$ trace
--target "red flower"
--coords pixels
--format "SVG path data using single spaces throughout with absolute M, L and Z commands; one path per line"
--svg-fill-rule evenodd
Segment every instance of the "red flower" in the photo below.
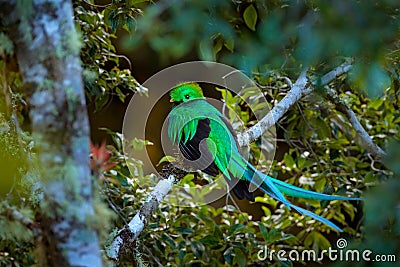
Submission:
M 104 140 L 100 146 L 96 145 L 94 145 L 90 140 L 90 149 L 91 153 L 90 168 L 96 173 L 101 174 L 106 171 L 109 170 L 116 165 L 117 165 L 117 162 L 109 162 L 109 160 L 112 154 L 112 152 L 106 148 L 106 143 Z

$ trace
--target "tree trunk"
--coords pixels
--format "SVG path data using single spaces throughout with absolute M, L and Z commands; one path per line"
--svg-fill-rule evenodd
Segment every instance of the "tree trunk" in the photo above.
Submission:
M 20 1 L 0 0 L 1 25 L 6 28 L 15 45 L 20 70 L 29 103 L 32 132 L 37 150 L 43 189 L 45 196 L 41 204 L 41 227 L 44 234 L 41 243 L 46 252 L 46 266 L 102 266 L 97 234 L 94 228 L 95 213 L 92 201 L 92 190 L 89 165 L 89 125 L 81 76 L 82 72 L 79 56 L 80 42 L 74 26 L 71 2 L 62 0 L 40 0 Z

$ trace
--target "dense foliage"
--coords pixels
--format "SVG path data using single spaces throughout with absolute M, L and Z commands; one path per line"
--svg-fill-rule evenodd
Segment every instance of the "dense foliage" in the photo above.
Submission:
M 202 266 L 266 264 L 257 258 L 258 251 L 266 245 L 270 250 L 311 249 L 318 251 L 335 246 L 338 237 L 345 237 L 353 247 L 371 249 L 376 253 L 400 255 L 399 191 L 400 165 L 398 161 L 400 148 L 399 16 L 400 7 L 396 1 L 316 1 L 160 1 L 156 2 L 117 0 L 101 5 L 92 1 L 74 1 L 76 27 L 81 32 L 83 74 L 88 103 L 97 110 L 102 109 L 115 94 L 123 101 L 133 93 L 146 93 L 127 68 L 121 66 L 126 59 L 117 53 L 115 43 L 132 52 L 131 59 L 136 69 L 148 62 L 135 62 L 135 54 L 145 53 L 154 73 L 158 69 L 188 58 L 223 62 L 242 70 L 257 82 L 272 107 L 279 102 L 290 88 L 289 79 L 294 82 L 303 66 L 309 66 L 308 77 L 313 81 L 344 61 L 355 62 L 351 74 L 341 76 L 329 85 L 356 114 L 361 123 L 376 143 L 388 152 L 387 160 L 381 162 L 357 144 L 357 134 L 344 116 L 325 97 L 325 88 L 317 88 L 315 93 L 302 99 L 277 124 L 277 155 L 273 162 L 271 175 L 295 185 L 321 192 L 343 194 L 347 192 L 365 198 L 364 202 L 292 200 L 298 204 L 334 221 L 344 229 L 345 234 L 340 235 L 325 226 L 286 209 L 280 203 L 261 195 L 245 210 L 240 211 L 229 198 L 226 205 L 197 206 L 185 199 L 187 207 L 179 207 L 163 202 L 138 240 L 136 250 L 121 262 L 121 266 L 131 266 L 133 262 L 163 266 L 189 265 Z M 0 174 L 1 178 L 0 231 L 0 266 L 31 266 L 45 252 L 34 246 L 35 232 L 16 219 L 15 211 L 33 221 L 40 213 L 37 209 L 41 198 L 40 181 L 35 172 L 35 145 L 30 134 L 27 100 L 22 87 L 12 43 L 0 27 L 0 80 L 2 89 L 0 93 Z M 109 205 L 108 209 L 99 203 L 97 211 L 104 219 L 104 225 L 98 226 L 105 246 L 116 233 L 112 229 L 122 228 L 136 213 L 153 185 L 139 187 L 135 180 L 144 178 L 141 163 L 123 153 L 122 142 L 126 142 L 138 149 L 144 149 L 145 141 L 124 139 L 121 134 L 108 131 L 114 142 L 108 148 L 112 156 L 107 160 L 116 164 L 95 166 L 93 182 L 98 190 L 97 201 Z M 231 93 L 221 93 L 225 103 L 239 114 L 248 127 L 256 122 L 245 104 L 236 105 L 239 99 Z M 259 167 L 265 163 L 264 151 L 257 142 L 250 147 L 255 159 L 260 158 Z M 282 261 L 275 257 L 267 260 L 269 265 L 278 266 L 296 264 Z M 149 175 L 147 181 L 156 181 L 155 175 Z M 127 165 L 133 166 L 136 172 L 130 173 Z

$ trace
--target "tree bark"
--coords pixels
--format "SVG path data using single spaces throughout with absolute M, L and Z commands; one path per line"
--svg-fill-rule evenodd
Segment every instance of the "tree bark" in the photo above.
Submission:
M 162 170 L 161 179 L 150 193 L 145 202 L 137 214 L 136 214 L 125 228 L 119 230 L 112 242 L 106 249 L 106 253 L 109 258 L 115 261 L 114 263 L 118 263 L 121 258 L 133 251 L 135 242 L 144 228 L 146 227 L 154 212 L 154 211 L 172 188 L 173 184 L 183 178 L 187 173 L 174 165 L 174 163 L 170 163 Z
M 82 71 L 79 57 L 80 43 L 73 21 L 72 3 L 70 1 L 56 0 L 7 1 L 0 0 L 1 26 L 6 28 L 15 45 L 21 75 L 28 98 L 33 135 L 37 149 L 42 188 L 45 196 L 41 204 L 41 246 L 45 246 L 46 258 L 45 264 L 49 266 L 102 266 L 97 234 L 94 228 L 95 213 L 92 201 L 92 190 L 89 163 L 89 125 L 82 80 Z

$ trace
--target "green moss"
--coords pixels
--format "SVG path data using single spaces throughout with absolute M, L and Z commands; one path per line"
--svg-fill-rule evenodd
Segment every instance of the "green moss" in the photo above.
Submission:
M 56 82 L 50 79 L 42 79 L 44 80 L 40 83 L 42 84 L 38 84 L 38 91 L 46 90 L 50 91 L 50 92 L 54 90 Z
M 24 20 L 22 20 L 19 25 L 19 30 L 18 28 L 20 35 L 21 35 L 23 40 L 27 43 L 31 43 L 33 39 L 31 32 L 32 32 L 32 29 L 28 21 Z
M 78 168 L 78 166 L 76 166 L 76 162 L 72 161 L 71 159 L 67 159 L 64 164 L 60 169 L 60 173 L 63 178 L 68 194 L 72 194 L 72 198 L 76 199 L 80 198 L 81 185 L 80 180 Z
M 69 121 L 74 121 L 76 112 L 73 111 L 75 111 L 80 99 L 79 95 L 76 93 L 73 87 L 66 87 L 65 90 L 66 98 L 68 105 L 68 111 Z
M 80 50 L 82 47 L 81 37 L 79 33 L 77 32 L 75 28 L 74 28 L 66 31 L 65 35 L 63 36 L 62 43 L 65 44 L 66 44 L 66 53 L 75 55 L 79 54 Z
M 0 55 L 8 55 L 12 56 L 14 52 L 14 47 L 13 43 L 9 38 L 7 35 L 2 32 L 0 32 Z
M 81 38 L 74 27 L 70 29 L 66 29 L 64 33 L 64 34 L 61 35 L 61 40 L 60 44 L 56 47 L 55 51 L 56 57 L 60 59 L 64 58 L 69 55 L 78 55 L 82 46 L 82 44 L 80 40 Z M 66 27 L 66 25 L 62 25 L 61 27 Z
M 94 229 L 100 234 L 99 238 L 103 241 L 107 240 L 109 237 L 108 233 L 112 228 L 112 221 L 116 219 L 116 214 L 112 212 L 112 210 L 105 204 L 101 198 L 97 196 L 93 199 L 94 211 L 95 211 L 93 215 L 88 216 L 86 219 L 86 224 L 89 228 Z M 105 232 L 104 229 L 108 229 Z
M 70 87 L 66 87 L 65 90 L 67 102 L 70 104 L 77 104 L 75 103 L 79 102 L 79 97 L 76 93 L 74 89 L 75 88 L 68 86 Z
M 27 43 L 31 43 L 33 39 L 31 32 L 31 27 L 29 23 L 33 14 L 34 14 L 33 1 L 31 0 L 17 0 L 16 8 L 18 13 L 20 16 L 21 20 L 19 25 L 19 29 L 20 35 L 22 35 L 23 40 Z

